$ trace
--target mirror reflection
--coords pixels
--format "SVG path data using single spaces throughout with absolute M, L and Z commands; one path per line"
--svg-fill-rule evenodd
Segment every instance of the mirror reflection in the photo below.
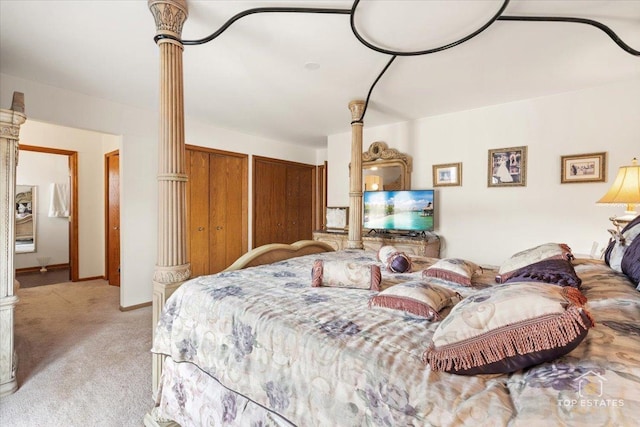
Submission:
M 386 191 L 407 190 L 411 189 L 412 157 L 388 146 L 385 142 L 378 141 L 371 144 L 368 150 L 364 152 L 362 157 L 363 191 Z
M 15 208 L 15 249 L 16 253 L 36 252 L 36 186 L 24 185 L 16 185 Z

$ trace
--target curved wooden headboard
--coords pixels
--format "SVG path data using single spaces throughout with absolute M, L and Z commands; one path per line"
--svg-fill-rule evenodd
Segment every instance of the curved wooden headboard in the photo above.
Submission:
M 230 266 L 223 271 L 232 271 L 254 266 L 262 265 L 310 254 L 335 251 L 332 247 L 326 243 L 312 240 L 303 240 L 288 244 L 283 244 L 277 243 L 260 246 L 251 250 L 239 258 Z

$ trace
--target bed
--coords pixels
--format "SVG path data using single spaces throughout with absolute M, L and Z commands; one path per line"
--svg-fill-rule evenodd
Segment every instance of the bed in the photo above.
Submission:
M 531 367 L 504 374 L 462 375 L 432 370 L 424 355 L 437 329 L 454 309 L 442 309 L 440 321 L 429 320 L 406 311 L 368 305 L 373 296 L 398 285 L 424 282 L 423 271 L 439 260 L 412 256 L 412 273 L 396 273 L 388 271 L 376 252 L 355 250 L 312 254 L 189 280 L 167 300 L 156 330 L 153 352 L 166 356 L 153 414 L 146 417 L 147 426 L 154 420 L 172 421 L 184 426 L 359 426 L 363 425 L 382 426 L 438 426 L 635 425 L 640 408 L 640 326 L 640 293 L 624 274 L 614 271 L 601 260 L 579 259 L 572 262 L 595 325 L 572 351 L 565 355 Z M 379 266 L 382 278 L 379 290 L 311 286 L 313 265 L 318 262 L 347 262 Z M 446 279 L 431 278 L 466 301 L 496 289 L 496 269 L 486 267 L 473 274 L 473 286 L 464 286 Z

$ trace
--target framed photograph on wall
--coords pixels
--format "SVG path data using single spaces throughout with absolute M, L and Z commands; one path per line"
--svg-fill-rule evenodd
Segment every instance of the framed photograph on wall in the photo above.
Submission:
M 561 183 L 575 183 L 602 182 L 606 182 L 606 152 L 594 153 L 561 156 Z
M 344 231 L 348 229 L 348 220 L 349 216 L 348 212 L 349 208 L 347 207 L 326 207 L 326 227 L 327 231 Z
M 451 163 L 449 164 L 443 164 L 433 165 L 433 187 L 448 186 L 462 186 L 462 163 Z
M 490 149 L 488 153 L 488 187 L 497 187 L 526 186 L 527 147 L 528 146 L 515 147 L 495 149 Z

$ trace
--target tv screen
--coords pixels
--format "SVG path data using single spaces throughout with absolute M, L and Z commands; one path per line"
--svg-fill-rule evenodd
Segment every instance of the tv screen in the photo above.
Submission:
M 364 228 L 379 230 L 422 231 L 434 231 L 434 190 L 406 190 L 404 191 L 365 191 L 363 195 L 364 210 L 363 214 L 364 220 L 363 224 Z

